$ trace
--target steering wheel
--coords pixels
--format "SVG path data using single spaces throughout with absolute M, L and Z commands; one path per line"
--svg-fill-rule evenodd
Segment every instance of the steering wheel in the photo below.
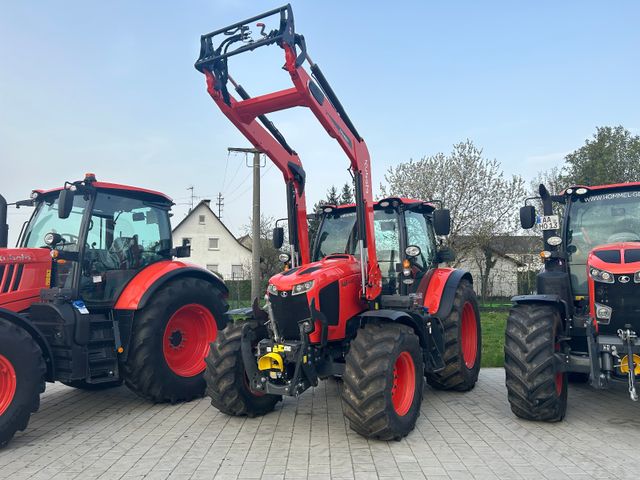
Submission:
M 640 241 L 640 237 L 637 233 L 630 231 L 624 231 L 622 232 L 614 233 L 608 237 L 607 241 L 608 243 L 627 242 L 633 242 Z

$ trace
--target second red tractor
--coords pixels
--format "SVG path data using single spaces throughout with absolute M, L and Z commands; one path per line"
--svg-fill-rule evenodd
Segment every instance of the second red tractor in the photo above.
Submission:
M 288 253 L 284 255 L 287 269 L 269 280 L 265 308 L 255 306 L 244 322 L 233 323 L 220 333 L 208 356 L 205 377 L 213 406 L 230 415 L 261 415 L 271 411 L 283 396 L 296 396 L 317 385 L 320 378 L 342 376 L 344 411 L 353 429 L 364 436 L 386 440 L 402 438 L 414 428 L 421 406 L 424 380 L 436 388 L 464 391 L 474 388 L 480 367 L 481 335 L 479 311 L 469 272 L 438 266 L 452 259 L 451 251 L 440 247 L 435 236 L 449 233 L 449 213 L 425 201 L 395 197 L 373 202 L 371 164 L 367 147 L 317 64 L 310 60 L 303 35 L 295 34 L 292 8 L 288 5 L 204 35 L 196 68 L 205 75 L 209 94 L 220 109 L 247 139 L 274 162 L 284 177 L 288 212 Z M 308 108 L 332 138 L 336 140 L 348 158 L 355 188 L 355 205 L 340 207 L 326 205 L 320 214 L 321 223 L 312 247 L 309 242 L 305 198 L 306 174 L 299 157 L 265 114 L 298 106 Z M 285 51 L 285 69 L 294 85 L 290 88 L 252 98 L 228 73 L 228 60 L 235 55 L 274 43 Z M 282 246 L 283 230 L 274 230 L 276 247 Z M 232 84 L 240 99 L 236 99 L 227 88 Z M 253 23 L 259 28 L 257 39 L 252 37 Z M 264 22 L 275 20 L 275 25 L 270 31 Z M 308 63 L 311 76 L 303 66 Z

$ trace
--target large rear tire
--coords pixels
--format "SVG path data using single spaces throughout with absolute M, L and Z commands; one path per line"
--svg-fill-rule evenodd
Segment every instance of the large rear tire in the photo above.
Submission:
M 368 324 L 359 330 L 347 353 L 342 393 L 344 413 L 349 421 L 352 429 L 365 437 L 383 440 L 399 440 L 413 430 L 420 412 L 424 378 L 424 364 L 418 338 L 410 327 L 404 325 L 391 323 Z
M 445 368 L 439 372 L 426 374 L 427 383 L 434 388 L 444 390 L 468 391 L 474 388 L 478 378 L 481 362 L 482 345 L 481 340 L 481 326 L 479 308 L 476 295 L 470 282 L 466 280 L 462 280 L 457 288 L 451 313 L 443 320 L 445 349 L 443 357 Z
M 206 392 L 211 399 L 211 404 L 225 414 L 235 416 L 247 416 L 252 417 L 265 415 L 273 410 L 278 402 L 282 400 L 282 396 L 278 395 L 255 393 L 250 390 L 241 353 L 241 344 L 242 330 L 245 324 L 249 324 L 254 333 L 255 343 L 267 337 L 267 329 L 256 321 L 230 323 L 219 335 L 215 342 L 211 346 L 210 351 L 206 359 L 207 366 L 204 376 L 207 385 Z
M 225 327 L 228 305 L 220 290 L 208 281 L 195 278 L 179 278 L 158 290 L 144 309 L 135 315 L 127 360 L 122 365 L 121 372 L 126 386 L 141 396 L 154 402 L 175 402 L 186 401 L 203 396 L 205 388 L 203 374 L 205 367 L 204 359 L 208 352 L 210 343 L 215 340 L 219 329 Z
M 40 403 L 40 395 L 45 389 L 45 379 L 46 367 L 41 349 L 32 337 L 23 329 L 5 320 L 0 319 L 0 448 L 4 447 L 18 431 L 26 430 L 31 414 L 38 410 Z
M 506 385 L 511 409 L 516 416 L 529 420 L 555 422 L 560 421 L 564 418 L 567 407 L 567 374 L 557 370 L 554 354 L 561 348 L 557 339 L 562 330 L 560 315 L 555 307 L 542 304 L 520 304 L 512 307 L 507 322 L 505 342 L 505 359 Z

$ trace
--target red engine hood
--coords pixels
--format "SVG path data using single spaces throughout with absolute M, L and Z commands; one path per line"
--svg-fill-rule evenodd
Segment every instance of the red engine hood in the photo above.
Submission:
M 295 285 L 313 280 L 315 289 L 341 279 L 360 273 L 360 263 L 353 255 L 330 255 L 319 261 L 307 264 L 281 273 L 271 277 L 270 282 L 280 291 L 290 291 Z
M 34 248 L 36 249 L 0 249 L 0 307 L 16 312 L 26 310 L 30 305 L 38 300 L 41 288 L 49 288 L 51 275 L 51 258 L 49 249 Z
M 590 251 L 588 258 L 587 266 L 602 269 L 614 274 L 632 274 L 640 270 L 640 242 L 622 242 L 599 246 Z

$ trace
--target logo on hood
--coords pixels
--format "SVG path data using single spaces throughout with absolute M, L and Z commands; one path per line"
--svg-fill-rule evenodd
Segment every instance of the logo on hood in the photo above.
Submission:
M 621 275 L 620 277 L 619 275 L 618 281 L 621 283 L 625 283 L 625 284 L 629 282 L 630 281 L 630 277 L 626 275 Z

